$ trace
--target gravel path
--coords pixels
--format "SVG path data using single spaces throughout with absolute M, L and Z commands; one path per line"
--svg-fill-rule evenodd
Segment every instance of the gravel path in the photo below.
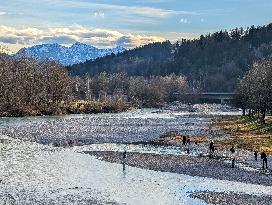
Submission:
M 238 193 L 240 194 L 234 193 L 214 192 L 196 192 L 189 195 L 193 198 L 199 199 L 205 201 L 206 203 L 220 205 L 247 205 L 271 205 L 272 200 L 272 196 L 258 196 L 246 194 Z
M 233 181 L 270 186 L 272 185 L 272 176 L 263 174 L 261 172 L 249 171 L 244 169 L 238 168 L 231 168 L 231 165 L 227 164 L 222 161 L 211 159 L 204 157 L 195 157 L 184 155 L 186 156 L 166 155 L 151 154 L 141 153 L 136 153 L 128 152 L 127 155 L 126 164 L 130 166 L 153 170 L 157 171 L 178 173 L 193 176 L 207 177 L 217 179 Z M 107 151 L 103 152 L 91 151 L 93 152 L 85 152 L 85 153 L 96 156 L 98 159 L 114 163 L 122 163 L 122 153 L 118 152 Z

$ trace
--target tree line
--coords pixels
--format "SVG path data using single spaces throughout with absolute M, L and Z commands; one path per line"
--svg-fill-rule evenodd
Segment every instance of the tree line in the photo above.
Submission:
M 149 77 L 137 76 L 130 76 L 125 73 L 117 73 L 110 75 L 105 72 L 101 72 L 97 77 L 89 77 L 87 74 L 83 80 L 85 85 L 90 88 L 87 93 L 96 100 L 106 99 L 115 96 L 122 96 L 126 98 L 124 100 L 141 106 L 150 107 L 157 107 L 162 106 L 168 103 L 176 101 L 181 101 L 185 99 L 185 94 L 189 91 L 189 87 L 185 76 L 172 74 L 167 76 L 153 76 Z
M 183 75 L 187 77 L 188 82 L 191 87 L 197 85 L 202 87 L 203 91 L 208 92 L 234 92 L 238 79 L 244 76 L 254 62 L 264 58 L 270 58 L 272 53 L 272 24 L 262 26 L 253 26 L 246 28 L 236 28 L 228 31 L 222 30 L 211 34 L 203 35 L 196 39 L 185 40 L 172 44 L 168 41 L 160 43 L 155 43 L 144 46 L 115 55 L 108 56 L 69 67 L 68 68 L 73 75 L 83 76 L 87 73 L 92 76 L 97 75 L 104 71 L 110 74 L 124 72 L 131 76 L 164 76 L 173 73 L 177 75 Z
M 0 116 L 46 115 L 72 113 L 85 112 L 108 112 L 121 111 L 132 106 L 143 106 L 148 107 L 161 106 L 167 103 L 179 100 L 183 100 L 185 94 L 189 89 L 187 81 L 185 77 L 181 75 L 155 76 L 148 77 L 138 76 L 130 76 L 125 73 L 117 73 L 110 75 L 103 71 L 96 76 L 92 76 L 86 75 L 82 77 L 78 77 L 72 76 L 64 66 L 54 61 L 46 61 L 40 62 L 34 59 L 24 57 L 20 58 L 14 58 L 0 54 Z
M 265 118 L 268 112 L 272 110 L 272 59 L 267 60 L 261 60 L 253 64 L 251 68 L 245 76 L 239 81 L 236 92 L 235 105 L 243 109 L 243 115 L 245 115 L 248 109 L 248 115 L 252 117 L 256 114 L 262 123 L 265 123 Z

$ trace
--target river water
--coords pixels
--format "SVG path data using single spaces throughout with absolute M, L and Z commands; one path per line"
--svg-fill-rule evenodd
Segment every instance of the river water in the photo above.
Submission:
M 239 114 L 239 111 L 231 109 L 225 106 L 221 106 L 215 105 L 211 106 L 205 105 L 195 105 L 193 108 L 183 107 L 179 110 L 170 108 L 161 110 L 157 109 L 140 109 L 122 113 L 108 114 L 78 115 L 72 115 L 57 117 L 39 117 L 17 118 L 3 118 L 0 122 L 0 130 L 3 134 L 11 136 L 14 138 L 27 140 L 47 144 L 55 142 L 64 143 L 71 139 L 78 142 L 85 143 L 127 143 L 139 141 L 146 141 L 156 139 L 161 135 L 168 131 L 176 131 L 183 135 L 191 136 L 194 135 L 212 135 L 211 131 L 206 128 L 210 124 L 212 115 L 222 115 Z M 189 112 L 188 109 L 193 109 L 195 112 Z
M 272 187 L 217 180 L 200 177 L 195 177 L 172 173 L 151 171 L 127 166 L 124 171 L 122 165 L 104 162 L 82 152 L 90 150 L 121 150 L 124 142 L 146 141 L 152 139 L 156 139 L 165 132 L 175 130 L 181 134 L 192 135 L 213 135 L 207 128 L 211 120 L 211 115 L 220 115 L 239 114 L 239 111 L 235 111 L 216 106 L 199 105 L 194 112 L 173 109 L 161 110 L 150 109 L 136 110 L 124 113 L 112 114 L 84 115 L 75 115 L 56 117 L 2 118 L 0 124 L 0 204 L 17 204 L 21 205 L 44 204 L 177 204 L 205 204 L 205 203 L 189 197 L 189 193 L 195 191 L 208 190 L 241 192 L 251 194 L 271 194 Z M 53 147 L 51 143 L 63 143 L 71 139 L 83 143 L 94 144 L 71 148 Z M 138 147 L 130 148 L 140 152 L 171 152 L 175 155 L 175 150 L 164 150 L 160 148 Z

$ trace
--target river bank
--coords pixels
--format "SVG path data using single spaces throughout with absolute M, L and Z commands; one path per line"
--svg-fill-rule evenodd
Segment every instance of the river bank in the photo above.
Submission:
M 257 118 L 252 118 L 245 116 L 221 116 L 213 119 L 213 123 L 210 125 L 211 129 L 219 130 L 223 130 L 229 137 L 225 139 L 216 141 L 223 147 L 226 147 L 232 145 L 236 146 L 238 148 L 246 150 L 253 152 L 255 151 L 260 152 L 265 152 L 272 155 L 272 118 L 270 117 L 266 120 L 266 124 L 261 124 Z
M 46 105 L 42 108 L 32 107 L 25 108 L 23 109 L 19 107 L 15 109 L 9 110 L 1 110 L 0 113 L 0 117 L 20 117 L 41 116 L 59 116 L 75 114 L 86 114 L 109 113 L 113 113 L 124 112 L 128 111 L 132 109 L 136 109 L 140 108 L 140 106 L 130 103 L 124 103 L 118 104 L 109 102 L 91 101 L 85 101 L 81 100 L 83 101 L 74 101 L 67 103 L 62 102 L 51 104 Z
M 228 204 L 235 205 L 271 205 L 272 197 L 272 196 L 262 196 L 252 195 L 240 193 L 236 193 L 230 192 L 231 193 L 221 192 L 196 192 L 189 195 L 193 198 L 200 199 L 204 201 L 209 204 L 224 205 L 230 205 Z

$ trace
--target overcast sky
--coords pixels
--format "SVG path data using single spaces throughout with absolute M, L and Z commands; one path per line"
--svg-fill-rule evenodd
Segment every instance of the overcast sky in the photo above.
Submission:
M 184 38 L 193 38 L 197 37 L 201 34 L 205 34 L 222 29 L 229 29 L 237 27 L 247 27 L 253 25 L 263 25 L 272 22 L 272 0 L 114 0 L 36 0 L 1 0 L 0 9 L 0 44 L 8 45 L 11 49 L 16 50 L 24 46 L 29 46 L 34 44 L 49 43 L 59 43 L 65 45 L 70 45 L 77 41 L 90 44 L 99 47 L 114 47 L 118 45 L 129 48 L 156 41 L 161 41 L 168 39 L 172 41 Z

